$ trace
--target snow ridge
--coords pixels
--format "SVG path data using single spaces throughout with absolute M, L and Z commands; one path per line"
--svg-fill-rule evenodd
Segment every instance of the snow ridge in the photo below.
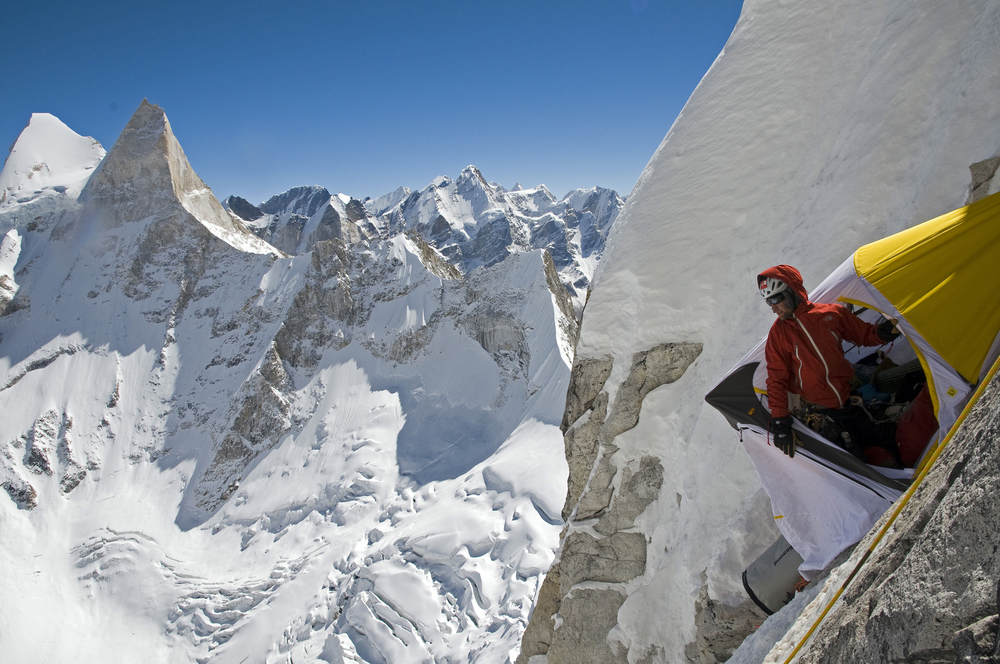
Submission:
M 35 113 L 12 147 L 0 175 L 0 211 L 45 196 L 60 194 L 70 189 L 76 194 L 106 154 L 104 148 L 93 138 L 80 136 L 51 114 Z

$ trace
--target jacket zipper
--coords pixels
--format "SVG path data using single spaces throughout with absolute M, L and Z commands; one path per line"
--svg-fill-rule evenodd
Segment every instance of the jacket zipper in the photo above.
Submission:
M 795 355 L 798 365 L 797 369 L 798 381 L 799 389 L 803 389 L 802 372 L 802 367 L 803 363 L 801 358 L 799 354 L 799 346 L 796 342 L 794 346 L 795 350 Z
M 825 370 L 825 379 L 827 384 L 830 388 L 838 402 L 843 406 L 843 402 L 839 393 L 829 380 L 829 367 L 825 359 L 813 338 L 805 327 L 798 318 L 795 318 L 796 322 L 803 331 L 805 335 L 812 345 Z M 801 382 L 801 373 L 800 375 L 800 384 Z

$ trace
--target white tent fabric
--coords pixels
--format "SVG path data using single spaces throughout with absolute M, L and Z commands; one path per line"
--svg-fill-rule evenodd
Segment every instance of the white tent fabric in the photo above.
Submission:
M 809 581 L 832 562 L 840 552 L 860 540 L 901 493 L 843 468 L 833 466 L 801 449 L 791 459 L 772 446 L 766 431 L 754 425 L 740 425 L 740 438 L 770 499 L 777 528 L 804 560 L 798 571 Z M 768 400 L 763 392 L 766 370 L 763 340 L 735 366 L 759 362 L 754 378 L 754 384 L 765 406 Z M 878 471 L 887 476 L 906 477 L 913 471 L 889 471 L 880 467 Z M 795 428 L 805 430 L 796 421 Z
M 809 581 L 829 565 L 839 553 L 860 540 L 901 493 L 873 482 L 844 469 L 834 469 L 802 449 L 791 459 L 768 444 L 765 431 L 743 430 L 743 444 L 770 498 L 777 527 L 804 560 L 798 571 Z

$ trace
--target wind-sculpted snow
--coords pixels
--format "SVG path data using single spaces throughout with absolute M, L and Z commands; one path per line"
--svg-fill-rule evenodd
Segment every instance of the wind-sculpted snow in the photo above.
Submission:
M 128 661 L 138 652 L 153 662 L 505 662 L 518 647 L 533 601 L 557 545 L 567 470 L 559 428 L 577 326 L 551 260 L 542 250 L 523 250 L 492 266 L 462 273 L 418 233 L 312 238 L 309 252 L 288 257 L 248 232 L 242 222 L 221 207 L 188 164 L 161 109 L 144 103 L 88 183 L 9 205 L 0 217 L 7 236 L 0 248 L 1 293 L 12 293 L 0 318 L 0 606 L 4 658 L 14 661 Z M 360 230 L 366 218 L 361 202 L 313 193 L 313 216 L 330 227 L 330 209 Z

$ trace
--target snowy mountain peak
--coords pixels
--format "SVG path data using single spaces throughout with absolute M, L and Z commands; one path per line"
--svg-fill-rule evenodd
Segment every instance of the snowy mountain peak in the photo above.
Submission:
M 241 218 L 241 220 L 248 221 L 253 221 L 258 219 L 265 214 L 262 210 L 241 197 L 237 196 L 229 196 L 223 203 L 224 207 Z
M 556 202 L 557 198 L 550 192 L 544 184 L 539 184 L 535 189 L 538 193 L 548 198 L 551 202 Z
M 103 213 L 93 215 L 112 227 L 153 217 L 163 219 L 174 216 L 179 204 L 188 215 L 214 235 L 240 250 L 255 253 L 275 253 L 275 249 L 252 234 L 224 208 L 194 171 L 172 131 L 168 120 L 162 109 L 144 99 L 84 189 L 81 200 Z
M 329 202 L 331 198 L 330 192 L 324 187 L 314 185 L 294 187 L 283 193 L 273 196 L 258 207 L 264 213 L 277 215 L 291 213 L 297 213 L 309 217 L 313 216 L 321 207 Z
M 289 254 L 300 254 L 310 250 L 319 242 L 336 239 L 353 245 L 376 235 L 378 231 L 373 216 L 366 203 L 344 194 L 333 195 L 324 187 L 313 185 L 296 187 L 274 196 L 258 207 L 250 204 L 240 197 L 231 196 L 226 202 L 226 208 L 236 215 L 258 236 L 280 250 Z
M 459 184 L 466 183 L 474 185 L 477 183 L 486 189 L 492 190 L 493 188 L 485 179 L 477 167 L 473 165 L 468 165 L 461 173 L 457 181 Z
M 78 192 L 105 154 L 104 148 L 93 138 L 80 136 L 55 117 L 47 113 L 34 113 L 12 147 L 0 175 L 0 208 L 7 208 L 20 203 L 25 203 L 44 195 L 61 194 L 72 188 Z
M 20 588 L 39 569 L 31 606 L 21 606 L 4 636 L 7 660 L 107 659 L 126 651 L 175 652 L 183 661 L 272 661 L 285 655 L 301 661 L 412 662 L 467 661 L 474 664 L 510 661 L 558 539 L 567 471 L 559 429 L 577 326 L 554 263 L 541 247 L 503 245 L 521 227 L 475 171 L 462 180 L 474 200 L 492 200 L 486 217 L 476 217 L 453 179 L 417 195 L 402 188 L 383 201 L 446 208 L 462 228 L 479 229 L 477 249 L 506 260 L 464 274 L 419 231 L 388 230 L 388 217 L 374 217 L 364 202 L 317 187 L 301 187 L 259 207 L 231 197 L 225 210 L 188 164 L 162 110 L 144 101 L 88 183 L 84 197 L 54 196 L 0 212 L 0 519 L 0 565 Z M 78 603 L 50 617 L 71 631 L 39 654 L 47 614 L 66 590 L 89 603 L 77 622 Z M 265 233 L 285 227 L 298 256 L 250 254 L 256 248 L 277 253 L 259 237 L 246 238 L 247 225 Z
M 411 195 L 412 191 L 407 187 L 400 186 L 392 192 L 384 195 L 375 199 L 366 198 L 364 202 L 365 207 L 375 216 L 379 216 L 402 202 Z
M 86 201 L 103 202 L 112 207 L 131 194 L 132 187 L 126 186 L 126 183 L 141 185 L 142 190 L 159 193 L 164 190 L 173 190 L 171 167 L 171 152 L 180 151 L 180 157 L 188 168 L 184 155 L 173 136 L 165 114 L 158 106 L 151 105 L 144 99 L 91 179 L 83 193 L 82 199 Z M 136 220 L 124 216 L 120 221 L 131 221 Z

